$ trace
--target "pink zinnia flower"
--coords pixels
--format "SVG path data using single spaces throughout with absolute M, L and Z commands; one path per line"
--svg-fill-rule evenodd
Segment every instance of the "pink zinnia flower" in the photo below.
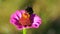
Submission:
M 17 10 L 16 12 L 12 14 L 10 20 L 11 24 L 13 24 L 18 30 L 22 30 L 24 28 L 38 28 L 41 23 L 41 18 L 35 14 L 32 13 L 34 12 L 29 13 L 27 12 L 28 10 Z M 30 12 L 31 10 L 29 8 Z

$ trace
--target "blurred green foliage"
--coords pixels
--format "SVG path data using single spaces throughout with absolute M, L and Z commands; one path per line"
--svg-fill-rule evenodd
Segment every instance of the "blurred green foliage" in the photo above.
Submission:
M 0 34 L 22 34 L 22 31 L 23 30 L 19 31 L 11 24 L 10 25 L 9 19 L 10 21 L 10 15 L 14 12 L 19 9 L 19 10 L 24 9 L 28 6 L 32 6 L 32 7 L 34 11 L 34 13 L 35 13 L 41 17 L 42 18 L 42 22 L 41 26 L 37 29 L 28 29 L 28 30 L 27 34 L 60 34 L 60 20 L 59 22 L 60 18 L 60 0 L 0 0 Z

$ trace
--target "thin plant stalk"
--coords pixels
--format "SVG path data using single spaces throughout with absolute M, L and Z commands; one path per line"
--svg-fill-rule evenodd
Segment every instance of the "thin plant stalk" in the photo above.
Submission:
M 27 29 L 25 27 L 23 30 L 23 34 L 27 34 Z

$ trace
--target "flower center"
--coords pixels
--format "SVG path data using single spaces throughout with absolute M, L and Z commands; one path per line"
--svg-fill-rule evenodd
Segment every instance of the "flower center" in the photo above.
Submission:
M 31 25 L 30 15 L 28 13 L 24 13 L 23 15 L 22 13 L 22 16 L 19 21 L 19 24 L 20 22 L 23 26 L 26 25 Z

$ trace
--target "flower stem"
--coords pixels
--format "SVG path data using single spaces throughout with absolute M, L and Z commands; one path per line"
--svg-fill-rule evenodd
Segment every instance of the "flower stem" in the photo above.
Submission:
M 25 27 L 23 30 L 23 34 L 27 34 L 27 31 Z

